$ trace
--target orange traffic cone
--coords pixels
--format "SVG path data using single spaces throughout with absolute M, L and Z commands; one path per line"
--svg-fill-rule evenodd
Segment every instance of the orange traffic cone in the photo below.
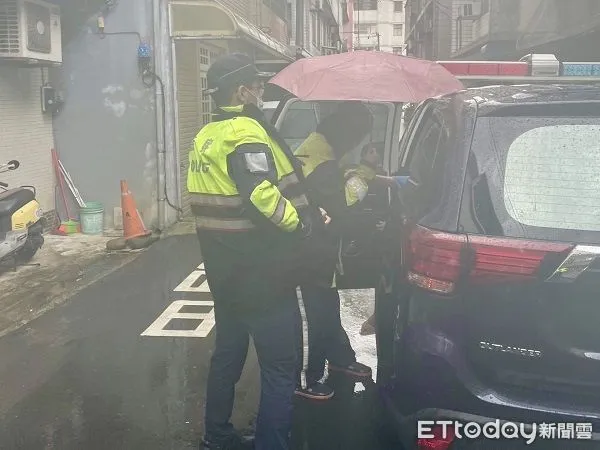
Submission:
M 141 217 L 137 209 L 133 196 L 128 187 L 127 181 L 121 179 L 121 201 L 123 220 L 124 239 L 129 239 L 151 235 L 151 231 L 145 229 L 145 227 Z

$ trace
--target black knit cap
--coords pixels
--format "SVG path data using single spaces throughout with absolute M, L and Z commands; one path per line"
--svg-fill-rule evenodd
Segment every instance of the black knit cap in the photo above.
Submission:
M 218 58 L 210 67 L 207 72 L 207 88 L 204 92 L 213 93 L 221 89 L 225 89 L 249 84 L 258 79 L 265 79 L 274 76 L 270 73 L 259 72 L 254 62 L 249 56 L 239 53 L 233 53 Z

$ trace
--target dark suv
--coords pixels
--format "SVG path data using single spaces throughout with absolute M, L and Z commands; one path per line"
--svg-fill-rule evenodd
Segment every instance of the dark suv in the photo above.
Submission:
M 415 110 L 400 144 L 400 175 L 410 175 L 409 183 L 399 190 L 395 210 L 401 219 L 402 251 L 391 295 L 380 288 L 377 294 L 379 372 L 377 380 L 406 448 L 440 449 L 527 448 L 522 438 L 501 442 L 459 439 L 452 426 L 427 430 L 428 439 L 418 439 L 416 421 L 437 419 L 484 424 L 498 419 L 520 424 L 547 423 L 556 440 L 540 442 L 543 449 L 600 448 L 600 267 L 600 85 L 522 85 L 471 89 L 425 102 Z M 545 432 L 539 424 L 536 443 Z

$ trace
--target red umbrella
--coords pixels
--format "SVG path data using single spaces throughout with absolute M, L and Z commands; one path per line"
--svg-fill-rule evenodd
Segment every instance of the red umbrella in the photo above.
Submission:
M 268 82 L 279 86 L 302 100 L 309 101 L 314 100 L 371 101 L 403 103 L 419 102 L 440 95 L 452 93 L 464 89 L 460 81 L 442 66 L 436 62 L 382 52 L 370 51 L 357 51 L 346 53 L 301 59 L 291 63 Z

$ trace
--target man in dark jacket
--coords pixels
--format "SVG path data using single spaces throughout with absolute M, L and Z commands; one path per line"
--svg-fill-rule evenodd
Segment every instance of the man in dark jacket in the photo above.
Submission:
M 361 103 L 349 103 L 322 120 L 314 133 L 307 138 L 294 153 L 303 164 L 302 170 L 306 179 L 307 193 L 311 202 L 325 209 L 331 218 L 329 238 L 336 252 L 344 229 L 353 225 L 352 209 L 347 207 L 344 174 L 339 164 L 342 157 L 361 143 L 372 129 L 372 116 L 368 108 Z M 308 325 L 308 365 L 306 372 L 302 372 L 299 386 L 296 390 L 297 395 L 315 400 L 326 400 L 334 395 L 332 388 L 317 382 L 323 377 L 326 358 L 330 371 L 339 371 L 357 378 L 371 377 L 371 368 L 357 362 L 355 353 L 351 346 L 349 339 L 341 324 L 339 294 L 335 286 L 335 262 L 321 279 L 313 279 L 311 283 L 305 283 L 301 287 Z

